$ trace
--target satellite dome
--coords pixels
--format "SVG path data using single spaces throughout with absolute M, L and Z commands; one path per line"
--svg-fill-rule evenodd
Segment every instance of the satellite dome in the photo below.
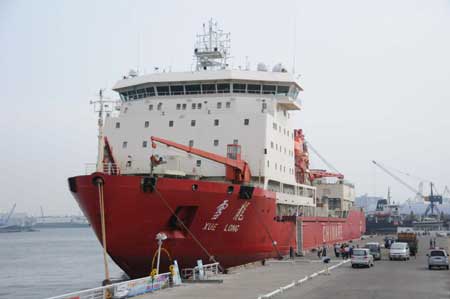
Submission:
M 129 71 L 129 77 L 137 77 L 138 76 L 138 72 L 136 70 L 132 69 Z
M 258 63 L 257 67 L 257 71 L 267 72 L 268 70 L 268 69 L 267 65 L 262 62 L 261 62 L 259 63 Z
M 273 67 L 272 72 L 283 72 L 283 73 L 287 72 L 287 70 L 283 65 L 282 63 L 278 63 Z

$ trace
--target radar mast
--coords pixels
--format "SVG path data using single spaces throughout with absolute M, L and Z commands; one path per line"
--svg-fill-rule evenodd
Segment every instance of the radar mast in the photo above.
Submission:
M 230 57 L 230 45 L 231 41 L 230 37 L 230 33 L 224 33 L 211 18 L 208 23 L 208 28 L 206 28 L 206 24 L 203 24 L 203 33 L 196 36 L 196 43 L 194 53 L 196 60 L 196 71 L 205 70 L 227 69 L 228 65 L 227 61 Z

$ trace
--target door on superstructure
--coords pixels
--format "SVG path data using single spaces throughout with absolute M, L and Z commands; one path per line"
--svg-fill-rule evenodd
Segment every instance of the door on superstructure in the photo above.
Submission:
M 297 246 L 297 250 L 296 250 L 298 255 L 303 255 L 303 249 L 302 251 L 303 245 L 303 237 L 302 239 L 303 233 L 303 229 L 302 222 L 297 216 L 296 221 L 296 236 Z

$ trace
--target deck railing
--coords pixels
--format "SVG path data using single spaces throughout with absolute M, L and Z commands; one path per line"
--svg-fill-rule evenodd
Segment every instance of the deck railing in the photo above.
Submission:
M 80 299 L 94 299 L 117 298 L 129 298 L 175 286 L 171 282 L 171 273 L 163 273 L 152 277 L 146 277 L 113 284 L 106 286 L 75 292 L 65 294 L 49 298 L 47 299 L 71 299 L 75 298 Z
M 197 266 L 193 268 L 188 268 L 182 269 L 182 277 L 186 279 L 199 280 L 204 280 L 208 279 L 208 277 L 214 276 L 219 274 L 219 263 L 217 262 L 215 263 L 208 264 L 201 266 L 203 267 Z
M 121 172 L 120 166 L 118 164 L 114 163 L 103 163 L 102 167 L 103 169 L 103 173 L 111 175 L 119 175 Z M 85 174 L 87 175 L 97 171 L 97 164 L 95 163 L 86 163 L 85 166 Z

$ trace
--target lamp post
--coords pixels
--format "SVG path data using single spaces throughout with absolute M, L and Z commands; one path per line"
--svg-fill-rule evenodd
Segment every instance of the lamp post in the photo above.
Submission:
M 166 234 L 162 233 L 158 233 L 156 236 L 156 240 L 158 241 L 158 251 L 157 262 L 156 275 L 160 274 L 159 273 L 160 257 L 161 249 L 163 241 L 167 239 L 167 238 Z

